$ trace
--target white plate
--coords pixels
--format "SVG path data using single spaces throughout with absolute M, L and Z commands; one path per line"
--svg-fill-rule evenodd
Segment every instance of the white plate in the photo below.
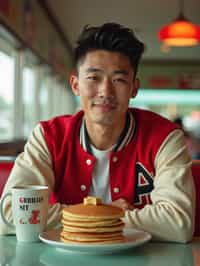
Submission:
M 127 241 L 122 243 L 101 244 L 97 244 L 91 243 L 93 244 L 77 243 L 65 243 L 60 240 L 60 230 L 54 230 L 48 231 L 41 233 L 39 237 L 42 242 L 49 244 L 67 251 L 83 252 L 92 253 L 104 253 L 117 252 L 131 248 L 133 248 L 141 245 L 147 242 L 151 239 L 151 235 L 148 233 L 143 231 L 132 229 L 124 229 L 124 237 L 125 235 Z

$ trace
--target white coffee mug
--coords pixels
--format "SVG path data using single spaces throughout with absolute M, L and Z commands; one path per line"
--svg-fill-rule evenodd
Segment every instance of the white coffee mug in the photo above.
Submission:
M 49 191 L 47 186 L 29 185 L 23 186 L 18 186 L 11 188 L 11 192 L 5 194 L 1 200 L 0 209 L 1 216 L 4 223 L 10 227 L 15 228 L 16 232 L 16 236 L 18 241 L 31 242 L 39 241 L 39 235 L 45 228 L 47 222 L 48 210 L 48 205 Z M 5 199 L 11 196 L 12 212 L 14 224 L 8 222 L 5 217 L 4 212 L 4 207 Z

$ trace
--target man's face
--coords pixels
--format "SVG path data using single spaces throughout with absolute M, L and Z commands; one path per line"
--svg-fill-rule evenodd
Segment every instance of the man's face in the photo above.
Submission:
M 75 75 L 71 77 L 71 86 L 74 94 L 80 96 L 81 106 L 85 114 L 86 123 L 95 123 L 107 126 L 113 126 L 121 121 L 124 122 L 130 98 L 135 96 L 137 93 L 137 80 L 134 82 L 134 72 L 128 58 L 120 53 L 101 50 L 95 50 L 87 53 L 84 59 L 79 66 L 78 76 Z

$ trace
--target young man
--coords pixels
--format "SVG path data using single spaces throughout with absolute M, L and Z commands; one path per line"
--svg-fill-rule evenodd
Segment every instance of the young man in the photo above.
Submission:
M 129 99 L 136 96 L 139 86 L 139 82 L 136 76 L 137 69 L 144 46 L 135 36 L 131 30 L 115 23 L 108 23 L 98 27 L 88 27 L 84 29 L 77 42 L 75 53 L 76 72 L 71 76 L 70 82 L 74 94 L 80 96 L 81 105 L 83 110 L 71 116 L 67 115 L 54 118 L 48 121 L 43 121 L 35 128 L 26 145 L 24 152 L 16 159 L 16 163 L 5 188 L 4 193 L 16 184 L 48 184 L 56 203 L 50 207 L 48 225 L 53 226 L 59 224 L 62 206 L 79 203 L 88 195 L 94 195 L 102 198 L 104 202 L 111 203 L 124 209 L 126 214 L 125 221 L 127 225 L 150 232 L 154 239 L 169 241 L 186 242 L 192 239 L 194 215 L 194 192 L 190 167 L 191 163 L 184 140 L 183 132 L 173 123 L 151 112 L 128 107 Z M 10 231 L 1 222 L 0 230 L 2 234 Z M 7 216 L 11 218 L 9 202 L 7 208 Z

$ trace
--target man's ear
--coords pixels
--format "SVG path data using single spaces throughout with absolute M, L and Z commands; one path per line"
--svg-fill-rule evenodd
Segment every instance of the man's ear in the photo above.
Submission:
M 79 96 L 79 92 L 78 79 L 77 73 L 74 71 L 72 72 L 71 72 L 69 81 L 70 83 L 71 88 L 74 94 L 74 95 Z
M 131 97 L 134 98 L 135 98 L 138 92 L 138 90 L 140 86 L 140 82 L 138 78 L 135 78 L 133 84 L 132 94 Z

